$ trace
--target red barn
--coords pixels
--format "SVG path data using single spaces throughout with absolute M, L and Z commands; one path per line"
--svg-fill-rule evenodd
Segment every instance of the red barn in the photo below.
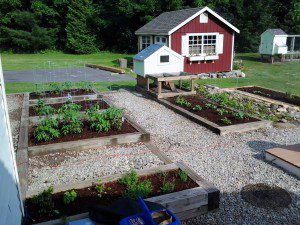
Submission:
M 167 46 L 184 57 L 184 72 L 196 74 L 207 72 L 216 72 L 231 71 L 232 69 L 234 42 L 234 37 L 235 33 L 239 33 L 239 30 L 211 9 L 207 7 L 203 7 L 201 8 L 193 8 L 163 13 L 136 31 L 135 33 L 138 37 L 138 50 L 140 51 L 153 44 L 162 44 Z

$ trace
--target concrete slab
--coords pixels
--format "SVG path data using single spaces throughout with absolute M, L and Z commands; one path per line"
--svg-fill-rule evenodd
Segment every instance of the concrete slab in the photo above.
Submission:
M 27 82 L 34 83 L 57 82 L 63 82 L 67 81 L 76 82 L 84 81 L 95 82 L 103 82 L 124 81 L 128 81 L 135 80 L 134 78 L 128 75 L 124 74 L 116 74 L 106 71 L 98 69 L 95 69 L 87 67 L 81 68 L 74 68 L 56 69 L 34 70 L 7 71 L 4 71 L 4 78 L 5 82 Z

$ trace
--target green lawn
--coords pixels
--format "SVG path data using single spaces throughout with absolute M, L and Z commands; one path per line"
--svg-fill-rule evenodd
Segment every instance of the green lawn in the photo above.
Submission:
M 252 53 L 246 53 L 244 54 L 238 54 L 237 59 L 242 59 L 245 67 L 244 71 L 247 77 L 245 78 L 210 79 L 204 80 L 199 80 L 198 83 L 203 84 L 213 84 L 222 87 L 234 87 L 248 85 L 258 85 L 279 90 L 284 92 L 289 91 L 300 96 L 300 62 L 295 62 L 276 64 L 261 63 L 259 60 L 259 55 Z M 110 53 L 108 52 L 104 52 L 87 55 L 75 55 L 58 52 L 49 52 L 42 54 L 10 54 L 6 53 L 2 54 L 3 70 L 22 70 L 41 69 L 58 68 L 81 67 L 86 63 L 100 64 L 110 66 L 117 66 L 117 59 L 122 58 L 126 58 L 129 62 L 130 65 L 132 61 L 132 55 Z M 135 84 L 135 81 L 125 82 L 107 82 L 97 83 L 96 86 L 97 90 L 101 91 L 105 91 L 119 88 L 133 88 Z M 30 91 L 34 89 L 33 85 L 29 83 L 6 83 L 6 89 L 7 93 Z

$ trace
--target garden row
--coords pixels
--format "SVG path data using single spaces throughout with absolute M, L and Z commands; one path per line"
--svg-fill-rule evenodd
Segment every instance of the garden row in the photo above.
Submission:
M 121 198 L 125 198 L 135 200 L 138 195 L 145 199 L 151 197 L 180 191 L 197 187 L 199 186 L 192 179 L 188 177 L 187 173 L 178 169 L 179 170 L 161 171 L 157 173 L 139 177 L 135 171 L 130 172 L 122 176 L 120 180 L 104 183 L 100 179 L 92 186 L 86 188 L 70 190 L 53 194 L 53 187 L 50 187 L 35 196 L 26 200 L 26 204 L 31 220 L 30 222 L 42 222 L 59 218 L 87 212 L 94 206 L 99 205 L 106 205 L 115 201 Z

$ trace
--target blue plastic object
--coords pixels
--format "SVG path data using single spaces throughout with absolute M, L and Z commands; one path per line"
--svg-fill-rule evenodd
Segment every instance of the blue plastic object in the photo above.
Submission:
M 165 211 L 172 217 L 172 222 L 167 225 L 180 225 L 180 223 L 178 219 L 172 212 L 167 209 L 162 209 L 154 211 L 151 212 L 143 200 L 140 196 L 138 196 L 138 200 L 141 206 L 142 212 L 143 213 L 135 215 L 122 219 L 119 223 L 119 225 L 157 225 L 157 223 L 155 223 L 152 217 L 152 213 L 156 212 Z

